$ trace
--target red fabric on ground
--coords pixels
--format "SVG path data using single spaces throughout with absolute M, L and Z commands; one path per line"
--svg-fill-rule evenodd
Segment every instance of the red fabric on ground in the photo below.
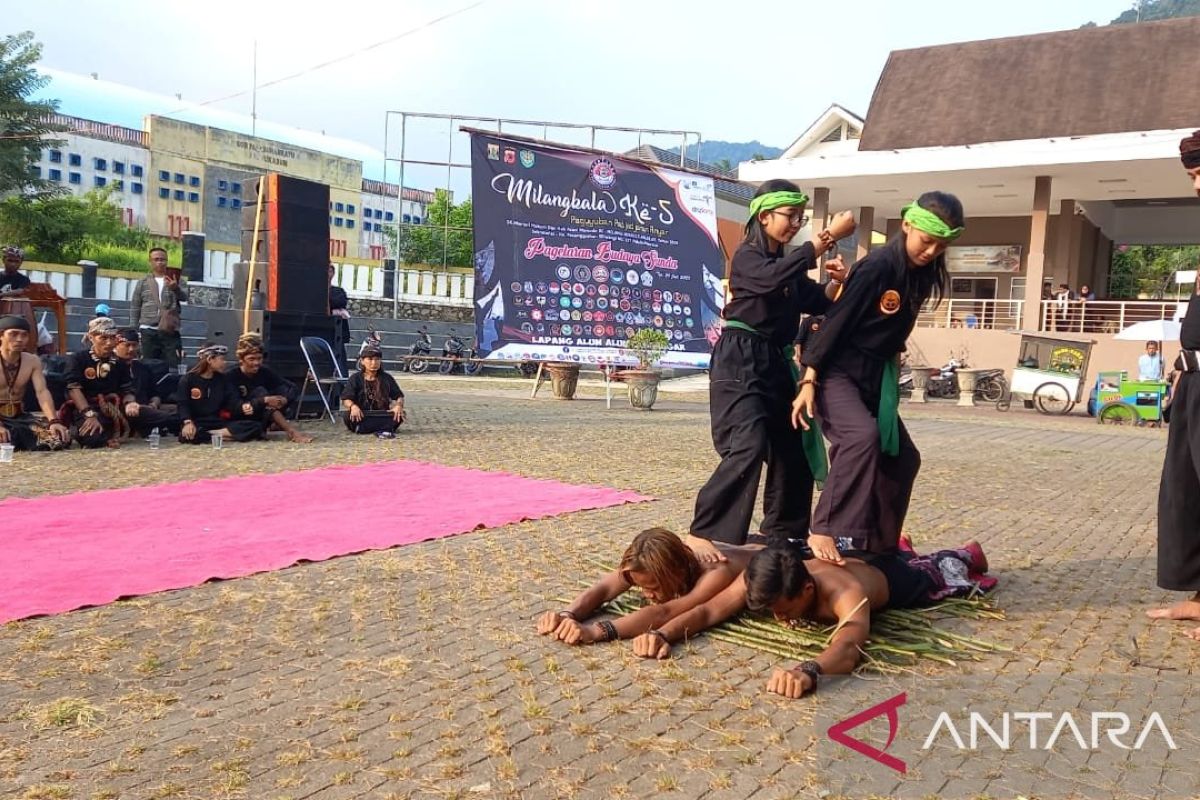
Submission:
M 256 475 L 34 498 L 11 498 L 0 502 L 4 550 L 0 563 L 0 622 L 106 603 L 122 597 L 193 586 L 213 578 L 231 578 L 367 550 L 387 548 L 537 518 L 652 499 L 632 492 L 412 461 L 395 461 L 267 475 Z

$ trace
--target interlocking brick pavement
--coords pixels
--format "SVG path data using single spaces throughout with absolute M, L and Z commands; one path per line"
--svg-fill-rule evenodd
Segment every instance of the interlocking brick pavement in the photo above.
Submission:
M 784 701 L 762 692 L 776 658 L 700 637 L 663 663 L 642 662 L 623 644 L 568 648 L 535 636 L 532 619 L 576 592 L 644 526 L 687 527 L 694 495 L 714 464 L 704 395 L 666 393 L 650 414 L 604 404 L 594 383 L 575 402 L 528 398 L 528 381 L 407 379 L 412 419 L 395 442 L 350 436 L 318 421 L 304 424 L 321 438 L 308 448 L 273 441 L 212 450 L 171 445 L 154 454 L 138 442 L 116 451 L 21 457 L 0 473 L 0 495 L 25 495 L 404 457 L 633 489 L 656 497 L 656 502 L 579 513 L 146 597 L 0 627 L 0 796 L 23 798 L 553 798 L 1032 797 L 1190 797 L 1200 784 L 1196 755 L 1200 700 L 1190 684 L 1198 650 L 1177 625 L 1148 624 L 1141 611 L 1168 598 L 1154 587 L 1154 510 L 1165 432 L 1101 428 L 1088 420 L 937 405 L 901 409 L 925 460 L 907 525 L 920 548 L 980 539 L 1001 582 L 1006 621 L 944 623 L 1014 649 L 974 664 L 842 680 L 803 701 Z M 995 718 L 1004 711 L 1129 711 L 1136 731 L 1150 710 L 1159 710 L 1180 749 L 1169 751 L 1153 738 L 1142 752 L 1071 747 L 958 750 L 944 737 L 923 751 L 924 738 L 941 710 L 963 723 L 971 709 Z M 903 691 L 908 695 L 894 752 L 909 765 L 904 776 L 826 739 L 828 724 Z M 882 744 L 887 728 L 871 723 L 861 730 Z M 371 488 L 404 503 L 404 486 Z M 345 497 L 347 525 L 354 524 L 354 497 Z M 447 502 L 472 489 L 447 485 Z M 163 514 L 196 512 L 173 507 L 164 493 Z

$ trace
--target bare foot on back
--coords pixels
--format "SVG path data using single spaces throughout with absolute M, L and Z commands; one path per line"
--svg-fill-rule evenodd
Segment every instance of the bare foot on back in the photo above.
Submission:
M 1185 635 L 1194 640 L 1200 641 L 1200 627 L 1198 627 L 1193 629 L 1186 632 Z
M 705 539 L 689 533 L 684 540 L 685 544 L 691 549 L 701 563 L 715 563 L 728 561 L 728 559 L 715 545 L 711 540 Z
M 1169 607 L 1154 609 L 1146 612 L 1147 616 L 1152 619 L 1185 620 L 1200 620 L 1200 599 L 1192 598 L 1175 604 Z

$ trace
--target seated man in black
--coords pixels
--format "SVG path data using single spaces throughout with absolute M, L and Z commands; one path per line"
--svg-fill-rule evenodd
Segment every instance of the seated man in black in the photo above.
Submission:
M 127 366 L 130 371 L 133 392 L 138 408 L 136 414 L 128 414 L 132 427 L 143 436 L 156 428 L 162 433 L 178 434 L 180 426 L 179 416 L 172 411 L 162 408 L 162 399 L 158 394 L 158 385 L 151 370 L 140 360 L 140 333 L 136 328 L 118 330 L 114 351 L 114 355 Z
M 362 434 L 373 433 L 382 438 L 391 438 L 405 418 L 404 403 L 404 394 L 393 377 L 381 369 L 382 353 L 379 345 L 367 343 L 359 354 L 360 369 L 351 375 L 341 396 L 344 423 L 351 432 Z
M 177 390 L 178 410 L 182 423 L 179 439 L 181 443 L 208 444 L 214 436 L 241 442 L 264 438 L 262 424 L 253 417 L 253 406 L 248 402 L 241 402 L 231 380 L 225 374 L 227 347 L 206 342 L 197 352 L 195 365 L 181 379 Z
M 238 364 L 228 369 L 227 374 L 236 389 L 239 400 L 243 403 L 249 402 L 253 409 L 251 416 L 260 421 L 266 430 L 275 429 L 284 431 L 291 442 L 308 443 L 314 441 L 312 437 L 301 432 L 287 421 L 285 411 L 297 402 L 299 395 L 298 387 L 264 365 L 265 349 L 261 336 L 256 333 L 248 333 L 238 338 L 236 353 Z
M 116 326 L 110 317 L 96 317 L 89 322 L 88 331 L 89 349 L 71 354 L 66 373 L 68 400 L 59 412 L 61 421 L 72 426 L 75 438 L 84 448 L 119 447 L 121 440 L 128 438 L 131 431 L 130 417 L 136 417 L 140 409 L 133 392 L 132 379 L 128 365 L 115 356 Z
M 12 444 L 15 450 L 50 450 L 63 448 L 70 443 L 70 435 L 66 426 L 57 419 L 52 398 L 46 383 L 40 358 L 25 351 L 32 333 L 30 324 L 23 316 L 0 316 L 0 373 L 0 444 Z M 31 384 L 43 415 L 49 424 L 27 412 L 24 403 L 27 389 Z
M 7 246 L 2 251 L 3 270 L 0 274 L 0 295 L 23 293 L 29 286 L 31 282 L 29 278 L 20 271 L 24 258 L 24 252 L 19 246 Z
M 745 610 L 770 611 L 780 622 L 803 619 L 838 625 L 826 649 L 815 659 L 789 669 L 777 668 L 767 683 L 767 691 L 794 699 L 816 689 L 821 674 L 849 674 L 857 665 L 870 632 L 871 614 L 890 608 L 914 608 L 933 604 L 936 600 L 954 593 L 952 586 L 958 581 L 947 576 L 970 577 L 980 587 L 995 586 L 995 579 L 984 575 L 989 565 L 978 542 L 969 542 L 958 550 L 943 550 L 931 555 L 907 558 L 898 554 L 868 556 L 871 562 L 847 555 L 842 565 L 817 559 L 803 560 L 800 550 L 774 546 L 753 555 L 743 575 L 710 600 L 678 616 L 660 627 L 632 640 L 636 655 L 661 659 L 669 657 L 672 643 L 696 634 Z

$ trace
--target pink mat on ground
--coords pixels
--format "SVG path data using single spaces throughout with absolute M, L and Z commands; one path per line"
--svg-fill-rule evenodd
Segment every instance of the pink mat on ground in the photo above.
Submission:
M 411 461 L 396 461 L 277 474 L 211 479 L 192 482 L 0 501 L 3 553 L 0 557 L 0 623 L 35 615 L 56 613 L 136 595 L 196 585 L 213 578 L 231 578 L 372 549 L 382 549 L 531 519 L 652 499 L 633 492 Z

